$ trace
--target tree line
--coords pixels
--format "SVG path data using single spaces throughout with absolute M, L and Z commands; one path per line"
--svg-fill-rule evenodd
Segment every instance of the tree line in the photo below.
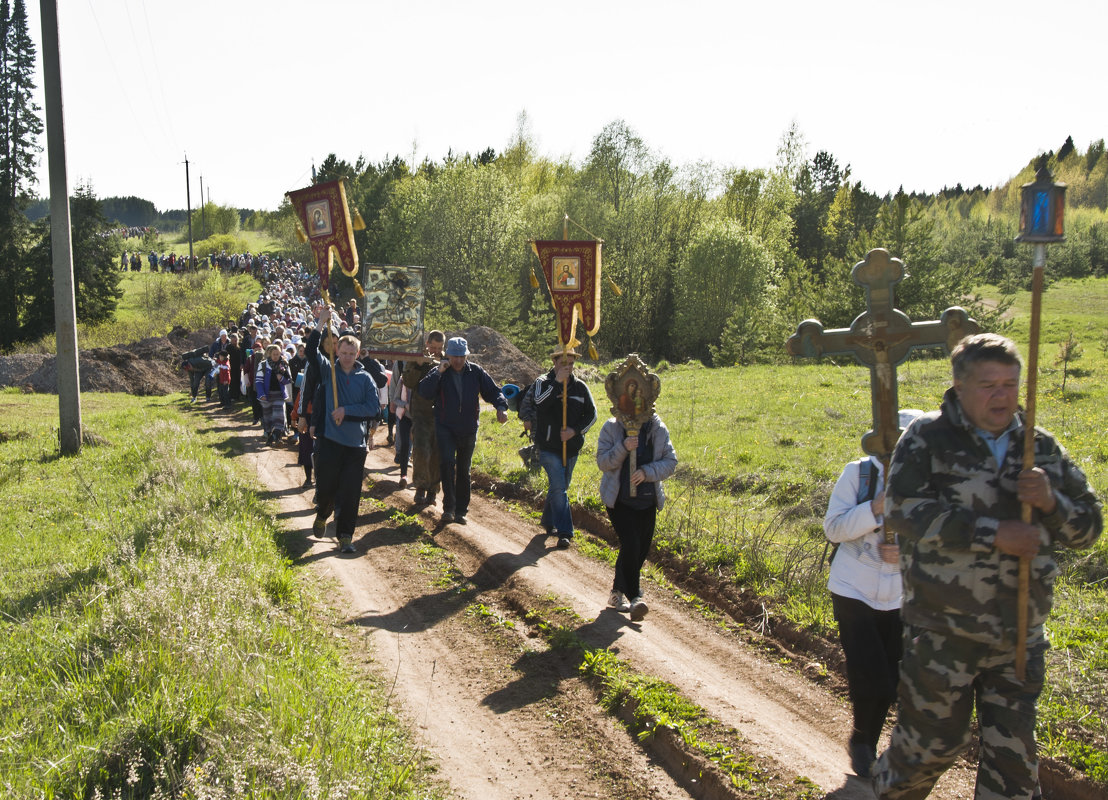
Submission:
M 362 263 L 420 264 L 428 268 L 428 321 L 439 328 L 484 324 L 504 332 L 531 354 L 539 354 L 555 340 L 555 322 L 546 285 L 532 286 L 538 266 L 526 240 L 562 238 L 563 216 L 569 214 L 572 238 L 603 238 L 603 272 L 620 291 L 605 282 L 602 326 L 595 345 L 608 356 L 636 351 L 654 359 L 696 359 L 718 367 L 784 358 L 782 343 L 801 319 L 815 317 L 829 327 L 846 327 L 865 306 L 864 292 L 850 280 L 851 267 L 872 247 L 884 247 L 907 264 L 908 276 L 897 288 L 897 306 L 915 320 L 936 318 L 948 305 L 961 304 L 987 328 L 997 328 L 1009 301 L 985 303 L 973 290 L 988 282 L 1007 294 L 1028 285 L 1031 249 L 1016 245 L 1020 185 L 1034 178 L 1034 158 L 1001 188 L 947 188 L 935 194 L 870 192 L 827 150 L 812 154 L 795 124 L 782 134 L 774 166 L 754 169 L 706 163 L 677 165 L 650 146 L 624 120 L 611 121 L 595 137 L 583 162 L 540 154 L 524 112 L 505 148 L 409 164 L 399 157 L 349 162 L 332 153 L 324 158 L 314 180 L 346 179 L 351 201 L 368 225 L 355 235 Z M 31 97 L 32 43 L 27 35 L 23 0 L 0 0 L 4 47 L 0 94 L 5 110 L 0 172 L 0 281 L 14 288 L 0 300 L 0 348 L 39 337 L 54 328 L 48 218 L 32 223 L 27 217 L 40 124 Z M 1069 138 L 1057 152 L 1045 153 L 1050 167 L 1068 187 L 1067 243 L 1051 248 L 1047 279 L 1108 273 L 1108 164 L 1102 139 L 1081 152 Z M 139 198 L 96 199 L 90 187 L 82 187 L 73 199 L 74 253 L 79 321 L 110 319 L 119 296 L 117 263 L 120 244 L 92 233 L 108 224 L 105 207 L 124 225 L 151 216 L 154 206 Z M 285 201 L 274 211 L 253 212 L 207 204 L 193 213 L 194 232 L 221 235 L 246 227 L 269 231 L 285 253 L 311 264 L 310 251 L 298 239 L 292 207 Z
M 802 318 L 816 317 L 829 327 L 847 326 L 864 307 L 864 291 L 851 281 L 851 269 L 872 247 L 884 247 L 907 264 L 908 276 L 897 288 L 897 306 L 915 320 L 936 318 L 948 306 L 961 303 L 987 328 L 997 328 L 1010 301 L 984 303 L 974 287 L 996 283 L 1005 295 L 1028 286 L 1031 248 L 1016 245 L 1020 184 L 1034 179 L 1035 157 L 999 189 L 950 187 L 934 194 L 897 192 L 880 197 L 852 179 L 850 169 L 825 150 L 812 155 L 795 124 L 781 136 L 776 164 L 766 169 L 733 168 L 707 163 L 678 166 L 654 150 L 623 120 L 612 121 L 597 134 L 583 163 L 552 159 L 538 153 L 523 114 L 514 135 L 501 153 L 454 154 L 413 167 L 397 156 L 373 164 L 361 157 L 352 163 L 331 154 L 324 159 L 315 180 L 346 179 L 352 201 L 368 224 L 355 238 L 365 262 L 417 264 L 429 267 L 427 298 L 430 319 L 437 325 L 485 324 L 507 333 L 535 353 L 555 339 L 554 320 L 546 285 L 532 286 L 531 273 L 538 265 L 526 242 L 530 238 L 561 238 L 564 213 L 572 220 L 571 238 L 603 238 L 603 271 L 622 291 L 605 286 L 599 348 L 610 355 L 634 351 L 669 360 L 698 359 L 715 366 L 782 358 L 781 344 Z M 1067 243 L 1051 248 L 1049 278 L 1108 273 L 1108 167 L 1103 139 L 1081 152 L 1069 138 L 1060 150 L 1045 155 L 1057 179 L 1068 183 Z M 277 211 L 252 215 L 246 225 L 267 229 L 307 260 L 309 251 L 297 241 L 293 213 L 286 201 Z

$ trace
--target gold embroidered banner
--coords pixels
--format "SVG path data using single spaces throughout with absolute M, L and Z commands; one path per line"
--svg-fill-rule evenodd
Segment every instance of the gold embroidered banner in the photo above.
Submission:
M 586 241 L 531 241 L 533 249 L 540 261 L 552 298 L 553 305 L 558 317 L 560 346 L 570 349 L 580 343 L 576 338 L 576 323 L 580 320 L 589 336 L 594 335 L 600 327 L 601 277 L 601 241 L 590 240 Z
M 330 270 L 336 257 L 344 274 L 354 278 L 358 271 L 358 258 L 353 235 L 360 218 L 355 211 L 353 219 L 347 203 L 344 183 L 340 179 L 285 193 L 294 209 L 314 254 L 323 292 L 328 291 Z

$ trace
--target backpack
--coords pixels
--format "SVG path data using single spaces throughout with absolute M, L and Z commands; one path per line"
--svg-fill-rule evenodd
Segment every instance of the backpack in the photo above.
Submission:
M 879 483 L 877 465 L 873 457 L 867 457 L 865 465 L 859 465 L 859 482 L 857 494 L 857 504 L 872 501 L 876 494 Z M 827 540 L 825 546 L 820 566 L 822 566 L 825 559 L 829 566 L 833 561 L 839 547 L 840 543 Z M 830 549 L 830 557 L 828 557 L 828 549 Z

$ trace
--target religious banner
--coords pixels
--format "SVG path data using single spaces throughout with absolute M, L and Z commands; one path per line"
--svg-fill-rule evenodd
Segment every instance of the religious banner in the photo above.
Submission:
M 578 320 L 583 324 L 588 335 L 595 335 L 600 325 L 601 283 L 601 242 L 594 240 L 580 241 L 531 241 L 532 247 L 539 260 L 552 297 L 552 302 L 558 318 L 559 344 L 564 349 L 571 349 L 580 343 L 576 338 L 576 327 Z
M 365 296 L 363 300 L 362 327 L 361 337 L 363 345 L 372 355 L 407 360 L 424 354 L 424 266 L 368 265 L 364 273 Z
M 302 227 L 300 231 L 301 240 L 309 243 L 313 251 L 324 297 L 328 297 L 330 271 L 336 258 L 345 274 L 353 278 L 358 273 L 358 257 L 354 240 L 354 231 L 365 229 L 360 216 L 355 210 L 352 215 L 347 203 L 345 186 L 342 180 L 334 180 L 286 193 Z

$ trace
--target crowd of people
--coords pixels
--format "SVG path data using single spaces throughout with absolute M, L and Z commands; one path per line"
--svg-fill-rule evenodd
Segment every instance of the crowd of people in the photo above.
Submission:
M 993 333 L 964 338 L 952 353 L 952 383 L 938 412 L 907 410 L 900 414 L 901 437 L 887 470 L 870 458 L 847 464 L 832 494 L 823 526 L 833 551 L 828 586 L 844 652 L 854 724 L 847 748 L 855 774 L 870 779 L 879 798 L 923 798 L 967 745 L 975 712 L 981 741 L 976 799 L 1031 798 L 1038 794 L 1038 763 L 1034 734 L 1037 700 L 1042 689 L 1047 643 L 1042 626 L 1050 608 L 1057 547 L 1089 548 L 1102 532 L 1102 506 L 1081 471 L 1049 433 L 1035 429 L 1033 467 L 1024 468 L 1025 427 L 1017 396 L 1022 362 L 1013 342 Z M 307 486 L 316 486 L 314 535 L 324 536 L 332 514 L 340 552 L 351 553 L 366 456 L 376 430 L 386 428 L 403 489 L 414 488 L 416 507 L 441 505 L 440 524 L 466 525 L 470 507 L 470 472 L 482 401 L 494 407 L 499 424 L 509 420 L 506 395 L 489 374 L 470 360 L 467 340 L 431 331 L 419 358 L 381 363 L 361 348 L 359 308 L 354 300 L 337 309 L 322 305 L 314 276 L 295 263 L 277 261 L 265 266 L 265 291 L 211 346 L 188 354 L 191 401 L 216 389 L 221 403 L 249 402 L 269 445 L 295 441 Z M 640 578 L 677 458 L 666 426 L 657 414 L 646 410 L 643 424 L 631 430 L 616 416 L 603 422 L 595 445 L 601 497 L 620 545 L 607 606 L 639 623 L 648 613 Z M 589 387 L 574 374 L 577 352 L 562 348 L 552 354 L 552 368 L 519 394 L 518 415 L 533 440 L 549 485 L 540 524 L 562 549 L 571 546 L 575 530 L 567 491 L 586 438 L 598 417 Z M 1031 565 L 1026 677 L 1017 676 L 1014 655 L 1020 559 Z M 899 712 L 888 749 L 878 757 L 879 737 L 894 704 Z M 627 414 L 643 414 L 642 404 L 628 382 Z M 1023 520 L 1021 503 L 1034 511 L 1030 522 Z
M 270 271 L 285 264 L 289 260 L 279 257 L 271 257 L 265 254 L 244 253 L 211 252 L 203 256 L 182 254 L 168 252 L 125 250 L 120 255 L 120 271 L 142 272 L 144 268 L 150 271 L 176 274 L 202 269 L 215 268 L 229 274 L 250 274 L 264 282 Z

